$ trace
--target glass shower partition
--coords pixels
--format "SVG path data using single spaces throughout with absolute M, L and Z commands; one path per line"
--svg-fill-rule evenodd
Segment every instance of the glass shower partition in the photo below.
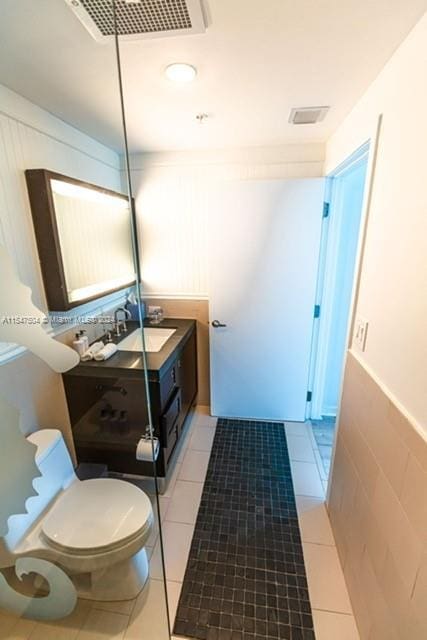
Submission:
M 159 434 L 154 432 L 151 415 L 137 231 L 129 173 L 114 0 L 93 3 L 62 0 L 3 0 L 0 30 L 0 432 L 0 625 L 2 637 L 39 638 L 85 637 L 166 639 L 170 637 L 165 577 L 163 569 L 160 512 L 156 460 L 159 454 Z M 103 29 L 95 32 L 91 6 L 102 16 Z M 137 349 L 128 346 L 139 335 Z

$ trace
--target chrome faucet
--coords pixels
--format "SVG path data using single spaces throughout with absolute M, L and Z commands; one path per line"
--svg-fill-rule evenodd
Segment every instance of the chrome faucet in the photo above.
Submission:
M 115 310 L 114 315 L 114 322 L 115 334 L 118 338 L 121 334 L 120 331 L 120 327 L 123 326 L 123 332 L 127 332 L 126 319 L 131 319 L 131 314 L 127 308 L 120 307 Z M 118 318 L 119 311 L 125 313 L 125 317 L 120 320 Z

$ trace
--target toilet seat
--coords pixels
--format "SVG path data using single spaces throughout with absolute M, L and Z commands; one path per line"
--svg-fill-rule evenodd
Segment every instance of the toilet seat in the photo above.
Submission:
M 143 536 L 150 531 L 153 519 L 152 507 L 149 498 L 138 487 L 121 480 L 104 478 L 75 482 L 63 492 L 43 520 L 42 533 L 49 545 L 69 554 L 90 555 L 112 551 Z

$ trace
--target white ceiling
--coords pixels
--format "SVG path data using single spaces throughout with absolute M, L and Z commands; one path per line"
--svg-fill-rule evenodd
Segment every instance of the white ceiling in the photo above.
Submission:
M 207 0 L 211 23 L 206 34 L 121 43 L 127 122 L 131 150 L 138 151 L 252 146 L 326 140 L 344 118 L 427 8 L 427 0 Z M 0 82 L 111 147 L 123 150 L 114 46 L 96 43 L 62 0 L 1 0 L 0 41 Z M 324 122 L 316 125 L 294 126 L 287 123 L 292 106 L 332 105 Z M 188 61 L 199 69 L 197 79 L 192 85 L 175 86 L 163 76 L 164 66 L 175 61 Z M 206 112 L 211 116 L 202 126 L 194 118 L 198 112 Z

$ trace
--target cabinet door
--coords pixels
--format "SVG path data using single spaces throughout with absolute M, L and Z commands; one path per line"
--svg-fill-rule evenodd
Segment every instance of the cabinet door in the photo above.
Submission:
M 197 394 L 197 362 L 196 339 L 196 332 L 194 330 L 181 352 L 177 361 L 178 381 L 181 391 L 181 408 L 179 420 L 180 429 Z

